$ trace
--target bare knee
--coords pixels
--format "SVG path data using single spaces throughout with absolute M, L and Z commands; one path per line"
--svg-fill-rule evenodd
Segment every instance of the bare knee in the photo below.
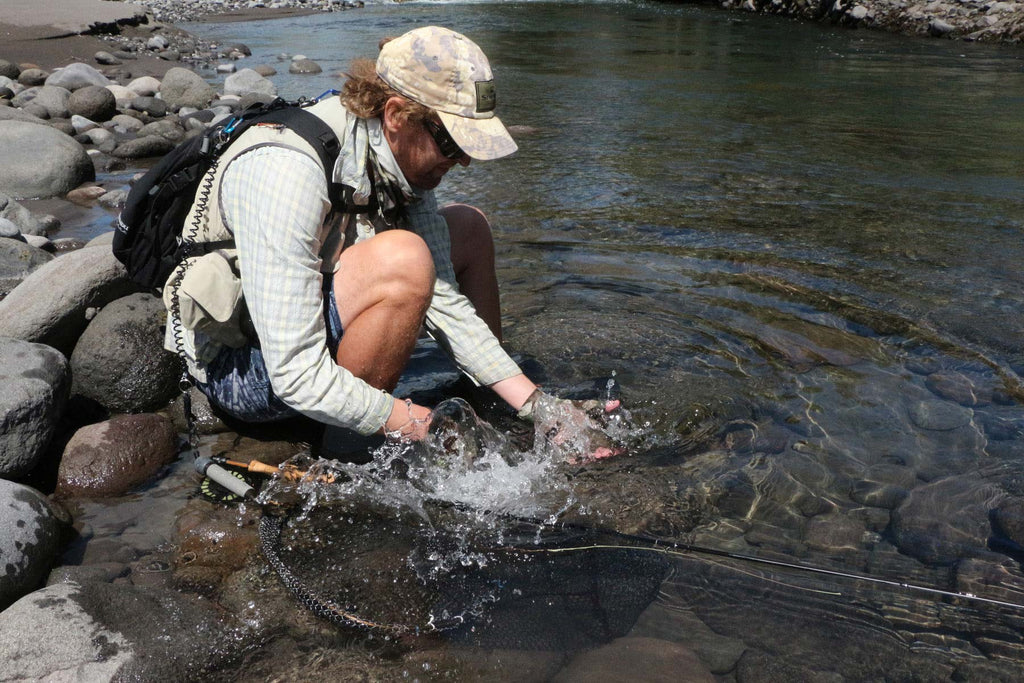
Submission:
M 429 249 L 423 239 L 414 233 L 403 230 L 391 230 L 378 234 L 375 238 L 375 269 L 380 282 L 384 283 L 389 295 L 396 297 L 410 297 L 420 301 L 428 301 L 432 295 L 435 276 L 433 261 Z
M 485 263 L 494 263 L 494 241 L 490 224 L 485 214 L 475 207 L 464 204 L 451 204 L 438 211 L 447 222 L 451 239 L 451 253 L 453 264 L 457 273 L 467 266 L 471 260 Z

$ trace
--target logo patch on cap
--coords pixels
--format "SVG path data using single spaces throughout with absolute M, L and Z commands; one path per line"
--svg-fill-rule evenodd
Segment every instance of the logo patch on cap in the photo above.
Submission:
M 496 107 L 496 91 L 493 80 L 487 81 L 479 81 L 475 82 L 476 94 L 476 112 L 481 113 L 494 111 Z

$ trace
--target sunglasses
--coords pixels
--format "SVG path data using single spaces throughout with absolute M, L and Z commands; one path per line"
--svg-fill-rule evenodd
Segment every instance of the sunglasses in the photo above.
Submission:
M 438 123 L 428 119 L 423 121 L 423 125 L 430 134 L 437 145 L 439 150 L 444 157 L 453 160 L 458 160 L 467 155 L 452 138 L 446 129 Z

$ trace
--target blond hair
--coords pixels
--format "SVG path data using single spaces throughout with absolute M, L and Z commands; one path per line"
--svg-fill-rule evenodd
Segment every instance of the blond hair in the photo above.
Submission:
M 398 112 L 400 118 L 418 123 L 433 118 L 432 110 L 403 96 L 387 84 L 377 75 L 375 61 L 363 58 L 353 60 L 340 94 L 341 101 L 350 112 L 362 118 L 377 118 L 383 113 L 386 102 L 393 97 L 399 97 L 404 101 Z

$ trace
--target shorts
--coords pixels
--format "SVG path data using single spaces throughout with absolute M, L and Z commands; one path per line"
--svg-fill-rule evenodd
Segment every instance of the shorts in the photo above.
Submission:
M 218 409 L 237 419 L 248 422 L 264 422 L 281 420 L 296 417 L 299 413 L 285 404 L 273 392 L 262 352 L 258 345 L 249 345 L 238 348 L 224 347 L 206 367 L 207 382 L 203 383 L 196 381 L 196 385 Z M 323 313 L 327 334 L 327 345 L 333 359 L 336 355 L 343 331 L 333 290 L 333 277 L 325 276 L 323 290 Z

